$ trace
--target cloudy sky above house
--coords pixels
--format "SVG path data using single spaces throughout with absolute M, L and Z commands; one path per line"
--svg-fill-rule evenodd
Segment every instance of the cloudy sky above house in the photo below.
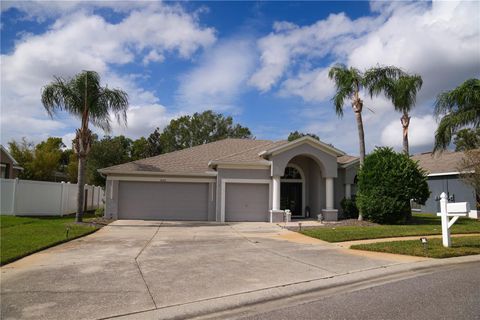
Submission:
M 353 113 L 347 103 L 344 118 L 337 118 L 331 100 L 335 88 L 327 76 L 329 67 L 336 63 L 342 63 L 362 69 L 377 65 L 395 65 L 423 77 L 424 85 L 417 98 L 417 105 L 412 114 L 410 137 L 411 151 L 431 151 L 436 122 L 432 112 L 436 94 L 455 87 L 465 80 L 480 75 L 480 2 L 344 2 L 158 2 L 98 1 L 15 2 L 1 1 L 1 143 L 5 144 L 12 139 L 26 138 L 37 142 L 50 136 L 60 136 L 69 145 L 79 120 L 61 112 L 50 120 L 40 101 L 41 88 L 56 76 L 68 78 L 83 70 L 94 70 L 100 73 L 104 84 L 124 89 L 129 95 L 128 127 L 114 126 L 113 134 L 123 134 L 131 138 L 149 135 L 156 127 L 164 127 L 172 118 L 209 109 L 233 116 L 236 121 L 250 128 L 257 139 L 284 139 L 294 130 L 315 133 L 324 141 L 353 154 L 358 154 L 358 137 Z M 365 96 L 364 120 L 367 150 L 384 144 L 400 150 L 402 144 L 400 117 L 385 98 L 381 96 L 372 100 Z

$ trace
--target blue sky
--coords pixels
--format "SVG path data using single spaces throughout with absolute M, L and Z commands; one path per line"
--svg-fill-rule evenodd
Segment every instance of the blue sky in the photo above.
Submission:
M 23 137 L 36 142 L 51 136 L 61 136 L 67 144 L 72 139 L 78 120 L 66 114 L 58 114 L 52 120 L 47 116 L 40 102 L 41 88 L 55 76 L 69 77 L 82 70 L 97 70 L 109 87 L 120 87 L 128 92 L 131 104 L 128 114 L 128 127 L 114 126 L 113 134 L 122 134 L 135 138 L 151 133 L 156 127 L 164 127 L 172 118 L 209 109 L 233 116 L 236 122 L 249 127 L 257 139 L 284 139 L 293 130 L 316 133 L 323 140 L 352 154 L 358 154 L 358 140 L 356 126 L 350 106 L 345 104 L 345 115 L 341 120 L 336 116 L 331 101 L 334 91 L 333 83 L 327 77 L 329 66 L 338 62 L 364 69 L 379 64 L 391 64 L 421 75 L 425 81 L 412 116 L 410 135 L 411 151 L 418 152 L 431 150 L 436 121 L 432 114 L 434 98 L 439 92 L 453 88 L 468 78 L 480 76 L 479 2 L 382 2 L 344 1 L 322 2 L 148 2 L 108 1 L 96 2 L 62 1 L 3 2 L 1 32 L 1 144 Z M 367 150 L 383 144 L 401 149 L 401 127 L 398 115 L 384 97 L 371 98 L 364 96 L 366 108 L 364 116 Z

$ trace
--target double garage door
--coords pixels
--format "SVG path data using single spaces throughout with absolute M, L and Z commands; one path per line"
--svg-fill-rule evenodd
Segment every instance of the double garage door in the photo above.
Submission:
M 205 221 L 208 219 L 209 183 L 160 182 L 120 181 L 118 193 L 118 219 L 125 219 Z M 269 221 L 269 184 L 235 183 L 225 183 L 225 221 Z
M 119 183 L 118 200 L 118 213 L 119 219 L 139 219 L 162 220 L 175 220 L 204 221 L 208 220 L 208 207 L 209 183 L 158 182 L 146 182 L 122 181 Z

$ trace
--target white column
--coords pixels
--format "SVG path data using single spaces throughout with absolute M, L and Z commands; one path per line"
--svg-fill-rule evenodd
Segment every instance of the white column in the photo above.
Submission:
M 273 182 L 272 199 L 272 210 L 280 210 L 280 176 L 273 176 L 272 178 Z
M 345 184 L 345 198 L 347 199 L 351 199 L 351 184 Z
M 333 210 L 334 208 L 334 178 L 325 178 L 326 180 L 326 209 L 329 210 Z

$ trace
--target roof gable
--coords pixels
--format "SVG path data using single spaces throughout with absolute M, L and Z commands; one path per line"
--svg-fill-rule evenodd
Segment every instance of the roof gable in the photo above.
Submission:
M 259 153 L 260 156 L 265 156 L 277 154 L 303 144 L 308 144 L 315 148 L 316 148 L 326 153 L 337 157 L 345 155 L 345 152 L 342 151 L 323 142 L 309 136 L 305 136 L 295 140 L 281 145 L 270 148 Z
M 3 145 L 0 145 L 0 148 L 3 153 L 9 158 L 13 165 L 17 165 L 18 167 L 18 163 L 13 157 L 6 149 Z

